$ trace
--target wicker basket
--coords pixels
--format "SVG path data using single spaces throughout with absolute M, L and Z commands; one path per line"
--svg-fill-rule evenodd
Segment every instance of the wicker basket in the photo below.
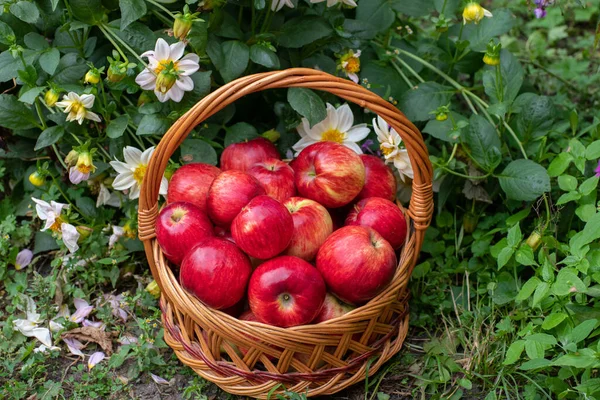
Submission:
M 204 378 L 215 383 L 229 393 L 265 399 L 286 389 L 312 396 L 332 394 L 360 381 L 373 374 L 400 349 L 408 330 L 407 284 L 417 259 L 433 210 L 432 187 L 432 169 L 425 144 L 419 131 L 406 117 L 387 101 L 358 85 L 317 70 L 293 68 L 243 77 L 225 85 L 204 98 L 174 124 L 160 141 L 148 165 L 139 200 L 139 237 L 143 241 L 152 274 L 162 291 L 160 302 L 166 342 L 172 347 L 178 358 Z M 158 212 L 159 185 L 169 159 L 191 130 L 208 118 L 243 96 L 264 89 L 302 87 L 329 92 L 380 115 L 400 134 L 407 148 L 414 171 L 413 194 L 406 214 L 410 228 L 407 240 L 401 251 L 399 266 L 392 282 L 382 293 L 366 304 L 341 317 L 315 325 L 282 328 L 240 320 L 206 306 L 182 289 L 155 240 L 155 223 Z

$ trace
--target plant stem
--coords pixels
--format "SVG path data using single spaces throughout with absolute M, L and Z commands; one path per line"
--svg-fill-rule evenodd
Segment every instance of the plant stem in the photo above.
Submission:
M 411 66 L 399 57 L 395 57 L 396 60 L 401 63 L 403 67 L 407 69 L 420 83 L 424 83 L 425 81 Z
M 115 34 L 109 30 L 112 29 L 117 29 L 105 24 L 101 24 L 103 25 L 98 25 L 99 27 L 103 27 L 106 32 L 112 35 L 113 35 L 114 40 L 115 39 L 126 49 L 146 67 L 147 67 L 147 63 L 122 39 L 116 34 Z
M 409 88 L 413 88 L 414 86 L 411 81 L 410 81 L 406 75 L 396 63 L 392 62 L 391 64 L 396 70 L 400 75 L 408 86 Z
M 145 0 L 149 3 L 160 9 L 166 13 L 172 18 L 175 19 L 175 15 L 168 9 L 159 3 L 152 0 Z
M 98 28 L 102 31 L 105 36 L 111 43 L 119 53 L 125 62 L 129 62 L 127 57 L 118 44 L 112 39 L 111 35 L 106 28 L 103 27 L 103 25 L 98 25 Z
M 474 180 L 481 180 L 486 179 L 492 174 L 490 173 L 485 174 L 487 175 L 475 176 L 471 176 L 460 173 L 448 168 L 447 167 L 442 165 L 436 164 L 436 166 L 451 174 L 467 179 Z

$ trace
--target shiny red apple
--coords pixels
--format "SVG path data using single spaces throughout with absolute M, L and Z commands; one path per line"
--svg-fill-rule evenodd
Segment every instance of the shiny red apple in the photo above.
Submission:
M 167 198 L 167 203 L 171 203 L 181 201 L 185 201 L 193 204 L 197 206 L 204 212 L 206 212 L 206 203 L 207 193 L 211 184 L 217 176 L 221 173 L 220 169 L 212 165 L 201 163 L 191 163 L 182 166 L 174 173 L 169 182 Z
M 279 254 L 285 250 L 290 243 L 293 232 L 293 220 L 288 209 L 275 199 L 265 195 L 261 195 L 254 198 L 247 204 L 235 218 L 231 225 L 231 234 L 236 244 L 245 252 L 250 256 L 262 260 L 271 258 Z
M 247 171 L 255 164 L 270 158 L 281 159 L 280 155 L 276 147 L 267 139 L 261 137 L 251 140 L 232 144 L 226 147 L 221 156 L 220 164 L 223 171 L 232 170 Z
M 160 211 L 156 224 L 156 232 L 157 240 L 166 258 L 175 264 L 179 266 L 187 252 L 200 241 L 206 238 L 214 235 L 212 224 L 206 215 L 198 207 L 193 204 L 185 202 L 176 202 L 168 205 Z
M 229 227 L 234 218 L 238 215 L 242 208 L 248 204 L 250 200 L 257 196 L 266 194 L 264 190 L 258 181 L 253 177 L 243 172 L 235 170 L 223 171 L 213 182 L 208 192 L 207 199 L 207 209 L 208 215 L 215 224 L 225 228 Z
M 316 260 L 316 265 L 331 292 L 345 302 L 356 305 L 364 303 L 376 296 L 388 285 L 393 277 L 397 265 L 395 252 L 390 244 L 372 228 L 360 226 L 346 226 L 334 232 L 319 249 Z
M 352 306 L 343 302 L 330 293 L 327 293 L 322 309 L 312 323 L 315 324 L 339 317 L 353 310 L 355 307 Z
M 282 327 L 288 327 L 306 324 L 313 320 L 319 312 L 324 302 L 326 291 L 325 283 L 319 272 L 307 262 L 299 258 L 291 256 L 281 256 L 261 264 L 254 272 L 251 277 L 248 290 L 248 297 L 251 310 L 261 322 Z
M 298 257 L 308 261 L 313 260 L 316 255 L 319 248 L 327 238 L 333 231 L 333 224 L 332 219 L 327 209 L 318 203 L 312 200 L 299 197 L 291 197 L 284 202 L 284 206 L 289 210 L 293 220 L 293 233 L 291 241 L 284 254 Z
M 394 201 L 396 197 L 397 187 L 397 183 L 393 173 L 390 167 L 386 165 L 382 159 L 372 155 L 362 154 L 360 156 L 365 168 L 365 185 L 354 201 L 358 201 L 365 198 L 374 197 L 379 197 Z
M 345 222 L 345 226 L 354 225 L 367 226 L 374 229 L 396 250 L 400 248 L 404 243 L 407 235 L 407 227 L 406 220 L 403 213 L 399 207 L 391 201 L 377 197 L 371 197 L 358 202 L 349 213 Z
M 359 156 L 352 150 L 336 142 L 323 141 L 311 145 L 305 148 L 294 162 L 292 166 L 295 172 L 295 183 L 299 195 L 316 201 L 328 208 L 335 208 L 343 206 L 351 202 L 361 191 L 365 182 L 365 168 Z
M 248 257 L 234 244 L 224 239 L 214 237 L 203 240 L 187 254 L 182 263 L 180 273 L 180 283 L 188 291 L 210 307 L 223 310 L 234 306 L 244 297 L 249 278 L 252 272 L 252 268 Z
M 286 163 L 278 159 L 271 158 L 266 160 L 258 162 L 246 172 L 255 177 L 261 184 L 265 190 L 266 194 L 283 203 L 287 199 L 295 195 L 296 191 L 294 180 L 294 170 Z

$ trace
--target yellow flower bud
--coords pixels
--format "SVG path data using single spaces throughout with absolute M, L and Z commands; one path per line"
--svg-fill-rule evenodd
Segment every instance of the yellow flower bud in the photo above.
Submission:
M 273 143 L 274 143 L 279 139 L 281 135 L 280 134 L 277 130 L 273 129 L 272 129 L 262 133 L 261 137 L 262 136 L 267 139 Z
M 534 230 L 528 238 L 526 242 L 526 244 L 534 250 L 534 251 L 538 249 L 541 243 L 542 239 L 542 237 L 540 233 L 536 230 Z
M 492 66 L 496 66 L 500 64 L 500 58 L 486 54 L 485 54 L 483 58 L 483 62 L 488 65 Z
M 49 89 L 45 94 L 44 99 L 45 102 L 48 107 L 52 107 L 55 105 L 59 98 L 59 92 L 53 89 Z
M 155 280 L 154 280 L 146 286 L 145 290 L 155 298 L 159 298 L 161 293 L 161 292 L 160 288 Z
M 95 85 L 96 84 L 100 81 L 100 72 L 96 69 L 94 68 L 89 70 L 86 74 L 84 78 L 84 82 L 87 84 L 91 84 Z
M 28 178 L 30 183 L 35 186 L 38 187 L 42 186 L 45 182 L 45 179 L 36 171 L 32 173 L 31 173 Z
M 80 235 L 79 241 L 83 240 L 87 238 L 93 233 L 93 229 L 85 226 L 77 226 L 76 229 L 77 231 Z
M 127 68 L 121 65 L 114 63 L 112 63 L 109 67 L 107 73 L 107 78 L 109 82 L 116 83 L 120 82 L 122 80 L 126 77 L 127 73 Z
M 85 174 L 92 173 L 94 172 L 96 168 L 93 163 L 93 160 L 91 155 L 88 151 L 84 151 L 78 155 L 76 166 L 76 167 L 80 172 Z
M 465 7 L 463 11 L 463 20 L 464 24 L 474 22 L 472 23 L 478 24 L 485 17 L 491 17 L 493 16 L 491 12 L 485 9 L 479 4 L 476 2 L 469 2 Z
M 69 166 L 76 164 L 76 163 L 78 160 L 79 156 L 79 152 L 74 149 L 72 149 L 68 154 L 65 159 L 65 163 Z
M 177 39 L 184 40 L 187 36 L 191 29 L 193 22 L 191 18 L 187 15 L 180 15 L 176 16 L 175 21 L 173 27 L 173 33 L 174 37 L 179 38 Z
M 436 116 L 436 120 L 442 122 L 447 120 L 448 118 L 448 117 L 447 113 L 438 113 Z
M 164 94 L 168 92 L 173 86 L 177 80 L 177 76 L 173 73 L 166 70 L 163 70 L 158 76 L 156 82 L 156 90 Z

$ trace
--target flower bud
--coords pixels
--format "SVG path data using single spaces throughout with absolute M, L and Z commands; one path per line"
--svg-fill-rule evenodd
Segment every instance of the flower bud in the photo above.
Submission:
M 160 288 L 155 280 L 154 280 L 146 286 L 145 290 L 155 298 L 159 298 L 161 293 L 161 292 Z
M 126 77 L 127 73 L 127 67 L 120 64 L 115 63 L 111 63 L 108 69 L 107 74 L 107 79 L 108 81 L 113 83 L 117 83 L 124 79 Z
M 32 173 L 31 173 L 28 178 L 30 183 L 35 186 L 38 187 L 42 186 L 45 182 L 45 180 L 43 176 L 36 171 Z
M 177 76 L 173 73 L 167 70 L 163 70 L 158 76 L 156 82 L 156 88 L 159 92 L 164 94 L 168 92 L 173 86 L 177 80 Z
M 138 99 L 137 106 L 139 107 L 143 105 L 144 104 L 150 103 L 154 100 L 153 99 L 151 95 L 148 91 L 143 91 L 140 95 Z
M 59 98 L 59 92 L 53 89 L 49 89 L 45 94 L 44 96 L 44 100 L 46 104 L 48 107 L 52 107 L 55 105 Z
M 501 43 L 495 44 L 493 40 L 489 40 L 491 41 L 488 43 L 486 52 L 483 58 L 484 63 L 491 66 L 496 66 L 500 64 L 500 54 L 502 47 Z
M 73 149 L 67 154 L 67 155 L 64 161 L 69 166 L 76 164 L 79 158 L 79 153 L 77 150 Z
M 95 68 L 91 68 L 86 74 L 84 78 L 84 82 L 87 84 L 93 84 L 93 85 L 97 84 L 100 80 L 100 72 Z
M 442 122 L 447 120 L 448 118 L 448 117 L 447 113 L 442 113 L 444 112 L 436 114 L 436 120 Z
M 87 174 L 94 172 L 96 168 L 93 163 L 93 161 L 91 153 L 87 151 L 83 151 L 85 152 L 79 153 L 76 164 L 76 168 L 82 173 Z
M 526 242 L 526 244 L 534 250 L 534 251 L 538 249 L 541 243 L 542 236 L 541 235 L 539 231 L 535 230 L 534 230 L 528 238 Z
M 274 143 L 279 139 L 281 135 L 280 134 L 277 130 L 273 129 L 263 132 L 261 136 L 267 139 L 271 142 Z
M 80 235 L 79 241 L 81 241 L 87 238 L 93 233 L 93 229 L 85 226 L 77 226 L 76 229 L 77 231 Z
M 180 40 L 184 40 L 187 36 L 192 26 L 193 22 L 193 18 L 191 18 L 191 14 L 187 13 L 183 15 L 179 15 L 175 17 L 175 21 L 173 27 L 173 35 Z
M 465 7 L 463 11 L 463 23 L 465 24 L 473 22 L 473 23 L 477 24 L 485 17 L 492 17 L 492 13 L 485 9 L 479 4 L 475 1 L 468 3 Z
M 477 226 L 479 217 L 476 214 L 471 212 L 467 212 L 463 217 L 463 225 L 465 233 L 469 234 L 474 232 Z

